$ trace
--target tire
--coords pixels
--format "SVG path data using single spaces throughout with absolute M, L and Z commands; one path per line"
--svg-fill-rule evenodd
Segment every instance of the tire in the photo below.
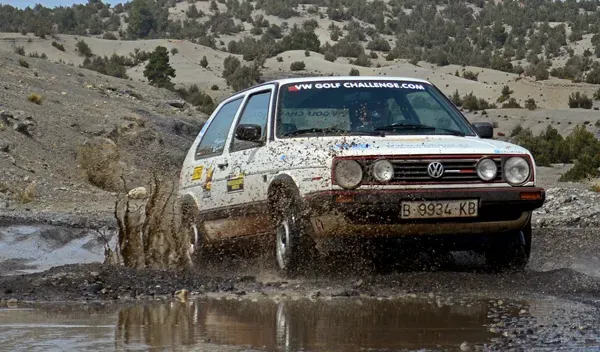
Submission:
M 208 256 L 208 251 L 206 247 L 206 242 L 205 237 L 202 231 L 202 221 L 198 212 L 195 206 L 185 205 L 182 210 L 182 228 L 185 237 L 190 239 L 190 257 L 193 265 L 195 266 L 202 263 L 206 263 Z
M 299 209 L 295 200 L 289 198 L 277 203 L 280 204 L 277 210 L 278 214 L 276 221 L 275 248 L 275 255 L 277 270 L 284 276 L 294 276 L 303 272 L 307 264 L 312 258 L 312 252 L 309 238 L 305 230 L 305 223 L 301 216 Z
M 529 221 L 520 231 L 512 232 L 493 242 L 491 247 L 486 252 L 486 260 L 488 265 L 495 271 L 501 271 L 520 272 L 525 270 L 531 254 L 532 234 L 531 221 Z

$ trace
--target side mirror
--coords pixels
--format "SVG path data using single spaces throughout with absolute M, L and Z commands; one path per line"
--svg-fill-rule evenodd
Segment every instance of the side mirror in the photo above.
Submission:
M 249 141 L 254 142 L 260 142 L 262 135 L 261 126 L 253 124 L 241 124 L 237 126 L 235 133 L 235 138 L 239 140 Z
M 476 131 L 479 136 L 479 137 L 489 139 L 489 138 L 493 138 L 494 132 L 494 127 L 492 123 L 486 122 L 474 122 L 472 124 Z

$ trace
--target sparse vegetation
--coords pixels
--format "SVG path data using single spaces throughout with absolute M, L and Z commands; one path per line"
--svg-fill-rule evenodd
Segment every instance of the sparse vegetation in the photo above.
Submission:
M 479 73 L 476 73 L 471 71 L 465 70 L 467 71 L 463 71 L 462 77 L 466 79 L 472 80 L 474 81 L 478 81 L 478 79 Z
M 290 65 L 290 70 L 293 71 L 300 71 L 305 69 L 305 63 L 302 61 L 295 61 L 297 62 L 292 62 Z
M 170 51 L 171 55 L 173 55 L 173 56 L 177 54 L 179 51 L 177 48 L 172 48 Z
M 64 46 L 62 45 L 64 44 L 61 44 L 55 41 L 53 41 L 52 44 L 52 46 L 59 50 L 64 52 L 65 50 Z
M 534 136 L 531 130 L 522 128 L 522 126 L 517 126 L 510 134 L 510 138 L 511 142 L 518 144 L 531 151 L 538 165 L 543 166 L 548 166 L 553 163 L 575 163 L 574 167 L 560 177 L 560 181 L 578 181 L 590 177 L 596 177 L 599 175 L 598 168 L 600 165 L 600 141 L 595 138 L 593 134 L 586 129 L 585 126 L 577 126 L 574 130 L 568 137 L 564 138 L 560 135 L 556 129 L 548 125 L 545 131 L 537 136 Z
M 43 97 L 40 95 L 36 93 L 30 93 L 27 98 L 27 100 L 35 104 L 40 105 L 41 105 L 43 101 Z
M 208 115 L 212 113 L 215 107 L 213 100 L 209 95 L 203 92 L 199 89 L 197 85 L 193 85 L 188 89 L 182 88 L 178 90 L 179 96 L 187 102 L 196 107 L 200 111 Z
M 32 52 L 28 54 L 29 57 L 36 58 L 47 59 L 47 55 L 44 53 L 41 54 L 41 55 L 36 51 L 37 52 Z
M 260 67 L 257 62 L 250 66 L 241 65 L 240 61 L 235 56 L 229 56 L 224 60 L 223 67 L 224 65 L 223 77 L 225 78 L 227 85 L 231 87 L 234 91 L 238 91 L 247 88 L 251 86 L 260 80 Z
M 126 72 L 126 64 L 131 65 L 131 61 L 123 56 L 118 56 L 117 54 L 113 54 L 110 58 L 104 57 L 95 56 L 91 58 L 87 57 L 85 58 L 81 67 L 95 71 L 105 75 L 125 79 L 129 78 Z
M 360 73 L 358 69 L 354 68 L 352 68 L 349 73 L 350 76 L 360 76 Z
M 533 110 L 537 109 L 537 105 L 534 98 L 530 98 L 525 101 L 525 108 L 527 108 L 529 110 Z
M 81 40 L 79 40 L 76 45 L 76 48 L 80 56 L 83 56 L 88 58 L 93 56 L 93 54 L 90 47 L 89 46 L 85 41 Z
M 30 67 L 29 63 L 25 60 L 20 58 L 18 62 L 21 67 L 28 68 Z
M 569 96 L 568 103 L 569 107 L 572 108 L 576 108 L 591 109 L 593 105 L 593 101 L 589 98 L 588 99 L 587 95 L 578 91 L 578 92 L 573 93 Z
M 18 47 L 15 47 L 14 52 L 19 55 L 24 56 L 25 56 L 25 51 L 24 47 L 20 46 L 16 46 Z

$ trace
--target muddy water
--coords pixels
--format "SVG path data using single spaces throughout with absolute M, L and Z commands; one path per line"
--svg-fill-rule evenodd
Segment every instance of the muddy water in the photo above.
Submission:
M 205 298 L 192 301 L 150 302 L 124 307 L 81 306 L 26 309 L 12 308 L 0 310 L 0 350 L 21 351 L 35 351 L 162 350 L 227 351 L 235 350 L 254 351 L 347 351 L 393 349 L 409 349 L 460 350 L 460 346 L 481 347 L 500 334 L 490 332 L 490 327 L 500 319 L 509 319 L 530 310 L 536 310 L 534 302 L 502 303 L 492 300 L 459 301 L 450 303 L 428 298 L 376 299 L 346 299 L 294 300 Z

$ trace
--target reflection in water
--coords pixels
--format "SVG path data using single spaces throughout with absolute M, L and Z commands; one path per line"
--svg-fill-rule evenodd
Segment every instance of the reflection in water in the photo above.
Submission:
M 114 347 L 121 350 L 134 346 L 144 345 L 151 351 L 170 350 L 174 347 L 197 346 L 207 343 L 283 351 L 311 350 L 348 351 L 369 348 L 434 348 L 438 346 L 455 348 L 465 341 L 472 343 L 483 343 L 493 336 L 483 324 L 488 324 L 488 301 L 476 301 L 471 306 L 461 305 L 445 305 L 419 300 L 324 300 L 315 302 L 308 300 L 285 300 L 278 303 L 271 300 L 258 301 L 225 299 L 212 299 L 188 302 L 150 303 L 119 310 Z

